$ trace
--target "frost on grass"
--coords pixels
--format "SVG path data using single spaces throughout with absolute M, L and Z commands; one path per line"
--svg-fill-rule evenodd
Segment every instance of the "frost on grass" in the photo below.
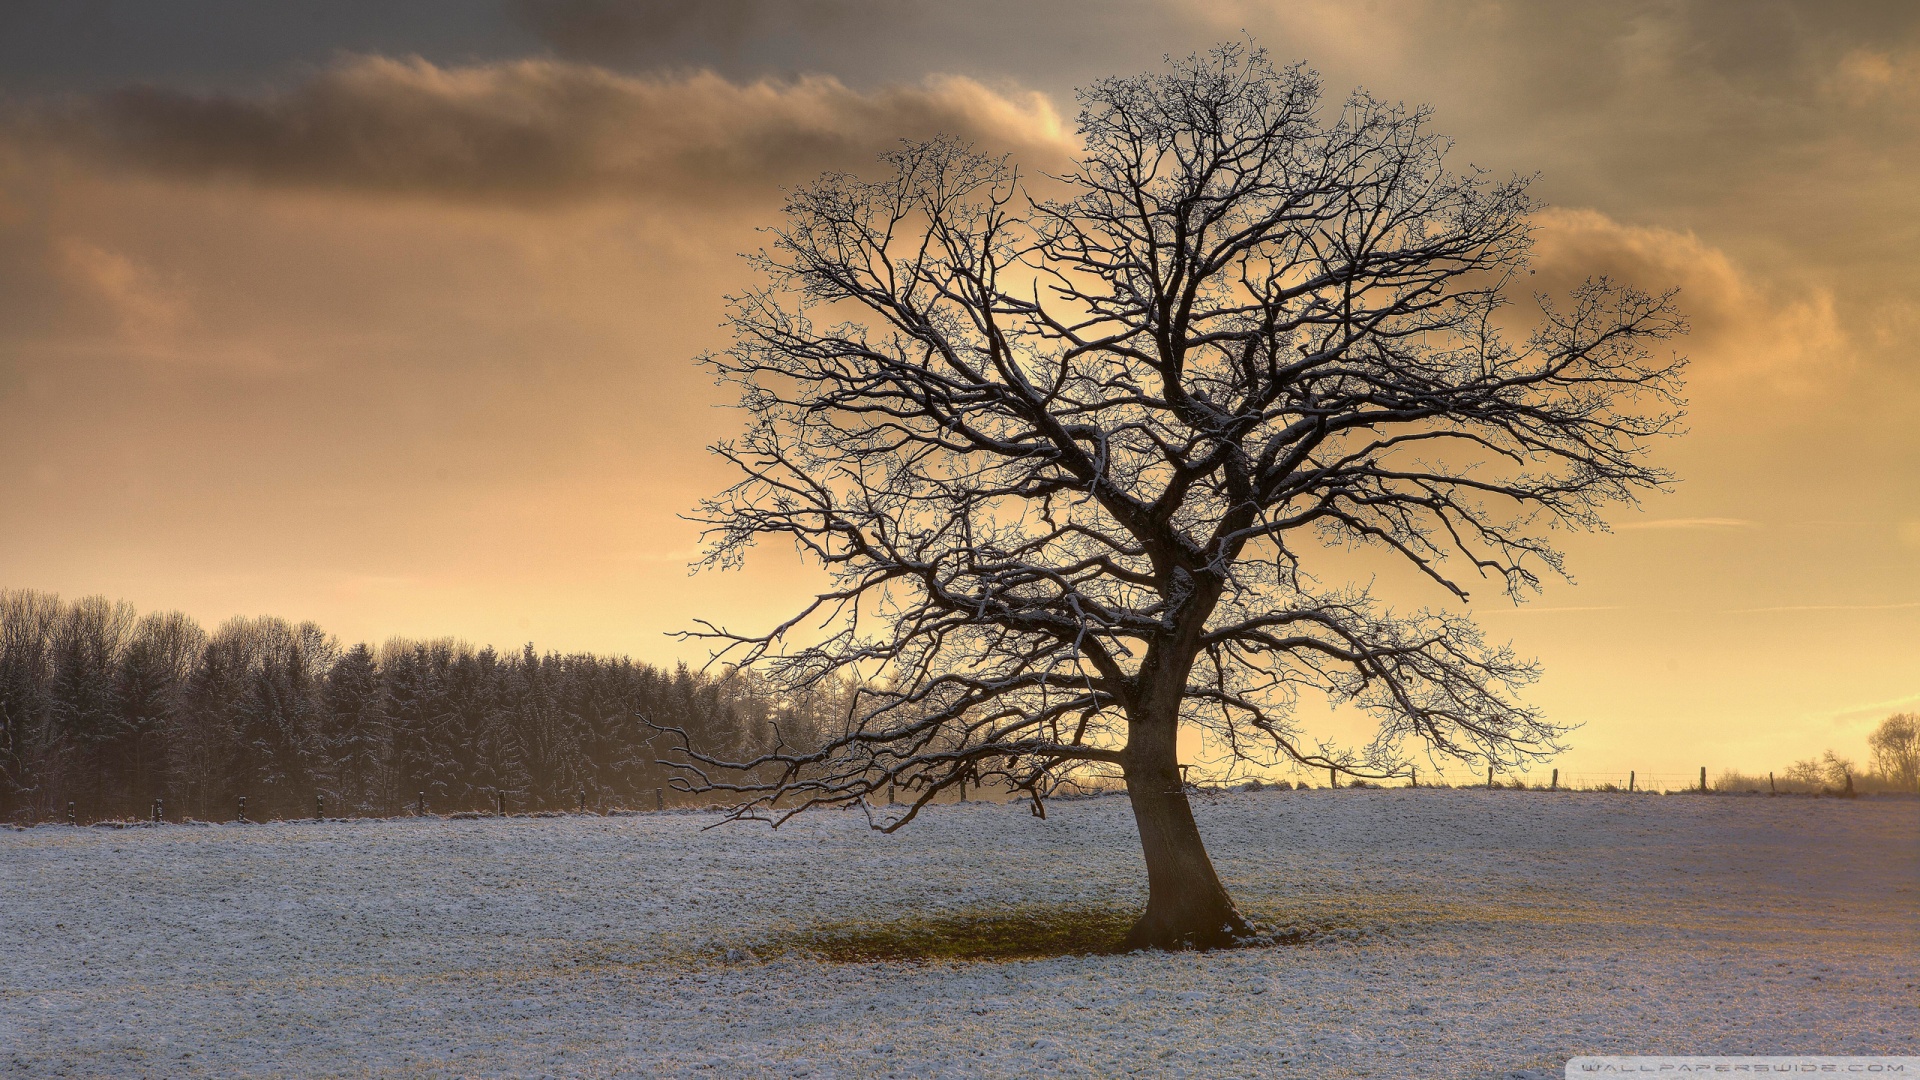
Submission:
M 858 818 L 824 815 L 773 830 L 719 828 L 702 814 L 0 831 L 0 1075 L 873 1076 L 1319 1076 L 1556 1074 L 1568 1055 L 1593 1053 L 1912 1052 L 1920 1048 L 1919 802 L 1392 790 L 1240 793 L 1200 803 L 1200 824 L 1229 884 L 1284 945 L 1206 953 L 1104 953 L 1101 943 L 1142 906 L 1137 845 L 1124 799 L 1065 800 L 1042 822 L 1018 805 L 940 806 L 912 833 L 876 836 Z

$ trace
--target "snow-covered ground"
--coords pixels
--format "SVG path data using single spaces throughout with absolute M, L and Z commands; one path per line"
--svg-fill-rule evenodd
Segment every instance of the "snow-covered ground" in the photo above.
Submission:
M 929 1076 L 1555 1076 L 1575 1053 L 1920 1053 L 1920 801 L 1403 790 L 1240 793 L 1204 800 L 1196 807 L 1217 865 L 1246 910 L 1269 920 L 1333 929 L 1308 944 L 1215 953 L 926 964 L 830 964 L 763 947 L 783 933 L 824 922 L 1049 902 L 1087 906 L 1143 903 L 1143 874 L 1123 798 L 1054 803 L 1043 822 L 1019 805 L 942 806 L 898 835 L 875 835 L 852 815 L 820 814 L 772 832 L 692 814 L 499 820 L 417 820 L 0 832 L 0 1068 L 18 1075 Z

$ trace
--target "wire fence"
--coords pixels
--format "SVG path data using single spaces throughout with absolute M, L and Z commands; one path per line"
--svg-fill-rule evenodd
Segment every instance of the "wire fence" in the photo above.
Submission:
M 1701 773 L 1689 773 L 1639 772 L 1630 770 L 1626 772 L 1567 772 L 1560 775 L 1559 786 L 1574 790 L 1602 791 L 1621 790 L 1660 792 L 1696 790 L 1701 789 Z
M 1496 770 L 1474 774 L 1432 772 L 1413 768 L 1405 775 L 1390 778 L 1356 777 L 1332 769 L 1317 774 L 1302 771 L 1289 779 L 1289 786 L 1346 788 L 1419 787 L 1638 792 L 1659 793 L 1720 790 L 1704 768 L 1690 772 L 1644 772 L 1637 770 L 1613 772 L 1572 772 L 1550 767 L 1523 773 L 1503 773 Z M 1261 783 L 1275 783 L 1262 777 Z

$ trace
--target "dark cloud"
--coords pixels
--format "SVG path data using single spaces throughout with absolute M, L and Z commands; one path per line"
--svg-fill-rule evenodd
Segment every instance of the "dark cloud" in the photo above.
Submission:
M 861 26 L 870 31 L 876 22 L 892 22 L 911 12 L 908 4 L 876 0 L 588 0 L 509 0 L 507 10 L 511 19 L 564 57 L 607 63 L 627 62 L 661 47 L 693 41 L 735 43 L 749 34 L 773 29 L 790 33 L 844 32 Z
M 7 0 L 0 2 L 0 86 L 16 92 L 76 92 L 150 81 L 197 87 L 241 87 L 284 76 L 290 67 L 325 63 L 342 53 L 416 54 L 443 61 L 494 58 L 525 53 L 531 43 L 526 31 L 509 20 L 497 4 L 460 0 L 274 0 Z
M 527 60 L 444 68 L 424 60 L 353 59 L 285 92 L 262 96 L 198 95 L 157 87 L 123 89 L 30 117 L 27 125 L 37 138 L 121 165 L 184 177 L 230 177 L 263 184 L 531 203 L 623 195 L 714 202 L 762 193 L 828 168 L 859 167 L 902 138 L 950 133 L 994 149 L 1024 152 L 1050 164 L 1066 146 L 1059 119 L 1042 95 L 999 91 L 957 76 L 858 92 L 828 75 L 739 83 L 711 73 L 636 78 L 563 61 Z
M 702 67 L 745 82 L 766 73 L 825 72 L 861 88 L 919 79 L 929 72 L 968 74 L 988 81 L 1011 77 L 1070 101 L 1072 89 L 1095 77 L 1150 67 L 1167 51 L 1185 52 L 1237 34 L 1240 22 L 1221 31 L 1194 16 L 1183 0 L 967 0 L 574 0 L 507 0 L 506 21 L 519 33 L 557 56 L 630 70 Z

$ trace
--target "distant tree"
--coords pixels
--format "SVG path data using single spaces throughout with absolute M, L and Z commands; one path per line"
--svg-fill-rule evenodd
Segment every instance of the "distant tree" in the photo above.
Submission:
M 136 616 L 128 605 L 93 597 L 70 603 L 32 590 L 0 590 L 0 821 L 61 820 L 70 799 L 82 820 L 148 813 L 157 798 L 174 817 L 230 818 L 245 795 L 250 817 L 308 816 L 318 792 L 332 814 L 392 813 L 410 808 L 423 788 L 437 810 L 489 806 L 504 793 L 515 807 L 572 806 L 583 789 L 601 804 L 650 806 L 665 780 L 641 714 L 670 718 L 706 749 L 762 749 L 771 744 L 769 717 L 779 711 L 785 733 L 807 730 L 833 692 L 775 702 L 770 688 L 747 672 L 713 678 L 680 665 L 669 672 L 622 657 L 540 655 L 530 646 L 510 658 L 452 641 L 390 641 L 379 653 L 363 644 L 344 651 L 319 626 L 270 617 L 229 619 L 211 636 L 181 612 Z
M 44 787 L 43 752 L 50 734 L 48 684 L 49 658 L 52 629 L 60 615 L 57 597 L 28 590 L 0 590 L 0 816 L 10 819 L 48 805 Z
M 1811 758 L 1796 762 L 1788 767 L 1784 775 L 1791 782 L 1816 787 L 1838 789 L 1845 787 L 1849 778 L 1856 770 L 1852 760 L 1837 755 L 1833 750 L 1829 749 L 1819 758 Z
M 612 800 L 638 804 L 664 781 L 649 742 L 653 733 L 641 722 L 640 673 L 636 665 L 624 657 L 600 659 L 597 664 L 603 676 L 597 685 L 600 699 L 597 708 L 604 719 L 600 729 L 604 741 L 595 758 L 603 792 Z M 707 680 L 707 707 L 719 715 L 729 707 L 717 697 L 715 680 Z
M 66 605 L 53 629 L 50 652 L 49 712 L 55 760 L 45 766 L 58 774 L 67 796 L 87 804 L 91 813 L 102 814 L 119 809 L 109 780 L 125 773 L 126 730 L 116 694 L 115 675 L 136 618 L 132 606 L 93 595 Z
M 1889 716 L 1868 738 L 1875 774 L 1903 790 L 1913 790 L 1920 786 L 1920 714 L 1902 713 Z
M 321 729 L 319 783 L 340 813 L 364 813 L 393 809 L 384 799 L 384 750 L 389 737 L 385 690 L 380 680 L 373 651 L 362 643 L 347 650 L 328 670 L 322 694 L 324 717 Z
M 516 665 L 509 691 L 510 720 L 520 761 L 525 772 L 529 798 L 535 805 L 552 805 L 564 799 L 562 792 L 575 790 L 582 781 L 578 737 L 566 719 L 561 702 L 568 673 L 558 656 L 539 657 L 529 645 Z
M 585 792 L 597 802 L 617 788 L 623 755 L 619 744 L 621 723 L 630 707 L 617 683 L 616 673 L 593 656 L 573 655 L 564 660 L 567 675 L 559 703 L 578 758 L 573 793 Z
M 391 739 L 391 779 L 397 786 L 390 796 L 391 805 L 413 807 L 423 791 L 435 806 L 445 807 L 450 784 L 458 774 L 452 759 L 451 718 L 446 679 L 455 655 L 450 641 L 426 643 L 404 642 L 390 643 L 384 651 L 382 669 L 388 692 Z
M 117 758 L 121 771 L 102 779 L 114 791 L 124 810 L 138 814 L 165 793 L 167 780 L 167 745 L 184 703 L 184 688 L 207 637 L 199 625 L 180 612 L 153 613 L 139 620 L 120 659 L 115 678 L 114 694 L 120 715 Z
M 436 770 L 441 777 L 440 806 L 448 808 L 467 808 L 476 801 L 476 788 L 484 772 L 482 759 L 495 709 L 491 699 L 496 688 L 493 680 L 495 656 L 490 649 L 483 654 L 467 648 L 454 651 L 445 673 L 445 717 Z
M 264 618 L 256 621 L 257 651 L 245 694 L 239 704 L 243 767 L 238 778 L 244 783 L 258 813 L 304 815 L 312 805 L 323 725 L 322 677 L 338 658 L 338 645 L 311 621 L 294 626 L 280 619 Z
M 527 786 L 506 704 L 507 674 L 497 653 L 490 647 L 458 657 L 449 677 L 450 710 L 457 733 L 460 795 L 455 798 L 469 805 L 491 807 L 498 793 L 511 793 L 517 797 Z
M 187 678 L 182 715 L 175 724 L 168 744 L 169 786 L 182 812 L 205 819 L 224 819 L 233 813 L 232 799 L 243 785 L 236 773 L 246 772 L 240 752 L 241 704 L 254 663 L 254 650 L 247 620 L 230 620 L 212 635 Z
M 1196 728 L 1233 756 L 1376 776 L 1403 771 L 1409 746 L 1470 762 L 1508 765 L 1556 750 L 1561 731 L 1513 697 L 1536 671 L 1455 613 L 1388 611 L 1360 586 L 1314 576 L 1322 548 L 1370 547 L 1403 560 L 1459 601 L 1474 575 L 1519 598 L 1562 564 L 1544 529 L 1598 526 L 1602 509 L 1666 479 L 1643 459 L 1647 441 L 1673 430 L 1679 360 L 1654 358 L 1647 345 L 1682 329 L 1668 298 L 1592 280 L 1560 306 L 1542 299 L 1535 326 L 1516 343 L 1503 336 L 1505 292 L 1525 280 L 1531 210 L 1524 183 L 1449 171 L 1427 115 L 1357 96 L 1324 120 L 1318 79 L 1304 68 L 1274 69 L 1262 52 L 1229 45 L 1155 75 L 1104 80 L 1082 94 L 1083 156 L 1052 199 L 1028 195 L 1015 169 L 944 139 L 903 148 L 877 182 L 833 174 L 792 193 L 771 249 L 753 259 L 766 283 L 732 301 L 733 347 L 705 360 L 741 388 L 747 434 L 715 448 L 744 478 L 701 506 L 709 567 L 736 566 L 759 539 L 791 542 L 831 573 L 833 587 L 766 634 L 703 628 L 725 660 L 764 669 L 782 696 L 855 675 L 863 688 L 824 744 L 731 758 L 687 747 L 675 755 L 686 789 L 736 795 L 736 815 L 777 820 L 815 805 L 864 804 L 889 784 L 912 793 L 899 813 L 876 812 L 875 827 L 892 831 L 957 784 L 997 783 L 1040 799 L 1063 772 L 1092 763 L 1123 772 L 1146 859 L 1149 905 L 1128 939 L 1133 946 L 1219 945 L 1247 931 L 1204 850 L 1182 781 L 1179 732 Z M 1357 751 L 1309 740 L 1292 716 L 1296 695 L 1315 690 L 1377 717 L 1378 736 Z

